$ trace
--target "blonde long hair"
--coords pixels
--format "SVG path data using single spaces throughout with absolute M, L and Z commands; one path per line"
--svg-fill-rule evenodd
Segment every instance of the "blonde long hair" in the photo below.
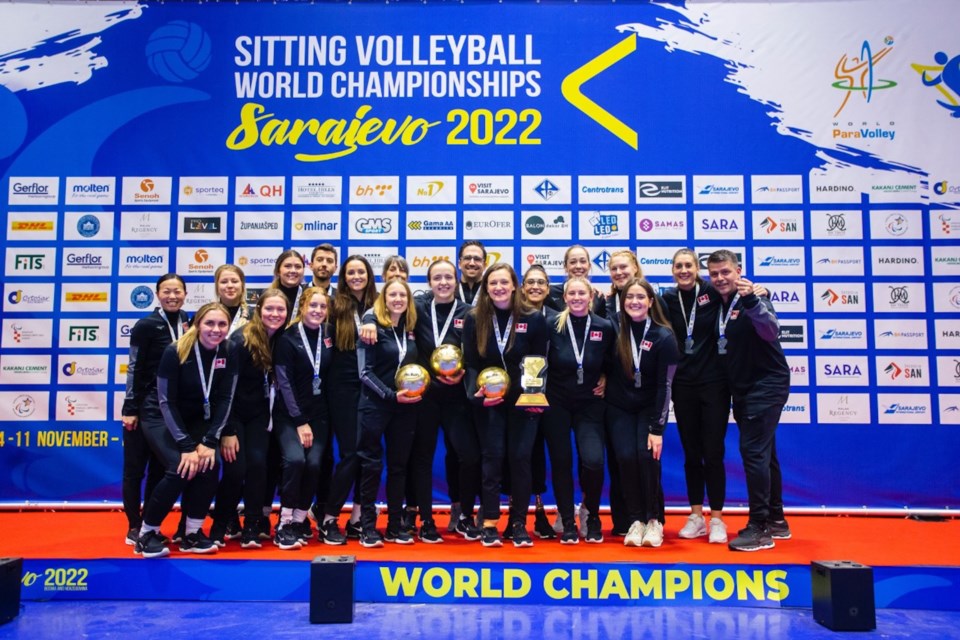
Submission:
M 407 331 L 414 331 L 416 324 L 417 314 L 412 293 L 407 282 L 399 278 L 392 278 L 386 284 L 381 291 L 374 303 L 373 310 L 378 323 L 387 327 L 392 326 L 390 314 L 386 307 L 386 296 L 390 287 L 397 285 L 403 286 L 407 294 L 407 305 L 404 329 Z
M 588 279 L 579 276 L 575 276 L 568 279 L 563 285 L 563 293 L 565 294 L 572 283 L 580 283 L 586 288 L 592 304 L 593 289 Z M 558 314 L 555 325 L 557 332 L 562 334 L 565 333 L 567 321 L 570 315 L 569 307 L 565 306 L 563 310 Z M 591 309 L 588 306 L 588 315 Z
M 180 363 L 183 364 L 193 350 L 195 345 L 199 339 L 199 327 L 206 315 L 214 311 L 220 311 L 229 320 L 229 313 L 225 306 L 218 302 L 211 302 L 204 305 L 198 310 L 193 319 L 191 327 L 176 341 L 176 349 Z

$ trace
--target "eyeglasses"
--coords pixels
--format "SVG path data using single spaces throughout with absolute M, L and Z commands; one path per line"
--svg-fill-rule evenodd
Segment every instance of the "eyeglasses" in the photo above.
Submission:
M 460 260 L 466 262 L 483 262 L 484 258 L 480 256 L 465 255 L 461 256 Z
M 529 285 L 544 286 L 548 284 L 547 280 L 543 279 L 526 279 L 524 282 L 525 285 Z

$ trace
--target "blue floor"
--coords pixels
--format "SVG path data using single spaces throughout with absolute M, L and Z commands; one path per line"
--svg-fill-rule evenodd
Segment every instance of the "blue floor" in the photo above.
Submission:
M 471 640 L 536 638 L 541 639 L 566 638 L 590 640 L 645 638 L 655 639 L 760 640 L 788 638 L 834 638 L 852 635 L 828 631 L 814 621 L 810 610 L 788 609 L 677 607 L 545 607 L 523 606 L 509 608 L 487 605 L 470 606 L 357 604 L 354 624 L 341 626 L 308 625 L 308 605 L 287 603 L 247 603 L 91 601 L 87 602 L 24 602 L 18 618 L 0 627 L 0 640 L 11 638 L 34 640 L 41 638 L 120 638 L 174 640 L 180 638 L 270 638 L 304 637 L 304 633 L 360 638 L 364 640 L 410 638 Z M 882 610 L 877 613 L 877 631 L 851 637 L 933 639 L 960 638 L 960 613 L 898 610 Z

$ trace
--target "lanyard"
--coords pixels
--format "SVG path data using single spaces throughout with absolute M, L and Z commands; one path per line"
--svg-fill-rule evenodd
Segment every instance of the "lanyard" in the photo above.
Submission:
M 566 325 L 569 333 L 571 343 L 577 364 L 577 384 L 583 384 L 584 379 L 583 368 L 583 362 L 591 324 L 591 319 L 588 313 L 583 338 L 583 344 L 582 348 L 578 350 L 572 322 L 568 314 Z
M 170 323 L 166 313 L 161 309 L 160 312 L 161 316 L 162 316 L 170 334 L 172 341 L 175 342 L 179 339 L 182 328 L 181 324 L 178 321 L 176 330 L 174 326 Z
M 315 355 L 311 353 L 309 342 L 304 327 L 301 321 L 298 325 L 298 329 L 303 345 L 314 371 L 312 384 L 313 396 L 321 395 L 321 379 L 319 373 L 321 361 L 321 351 L 323 342 L 322 329 L 322 325 L 319 330 Z
M 431 302 L 431 316 L 433 335 L 435 347 L 440 347 L 451 325 L 456 309 L 456 299 L 454 299 L 453 304 L 445 322 L 442 331 L 438 329 L 436 301 L 434 298 Z
M 299 307 L 299 301 L 303 292 L 303 288 L 298 285 L 297 287 L 297 291 L 294 302 L 292 308 L 293 310 L 297 310 Z
M 398 327 L 393 327 L 393 336 L 398 349 L 398 361 L 397 370 L 398 372 L 407 352 L 407 333 L 404 325 L 401 329 L 401 332 L 403 336 L 402 343 L 395 330 Z
M 361 330 L 361 321 L 360 316 L 357 310 L 354 310 L 353 314 L 354 316 L 354 321 L 358 335 L 358 337 Z
M 199 374 L 204 398 L 203 407 L 205 420 L 210 420 L 211 416 L 211 410 L 209 401 L 212 384 L 219 347 L 215 348 L 210 368 L 209 378 L 205 378 L 203 370 L 200 350 L 199 341 L 194 344 L 194 350 Z
M 228 338 L 240 325 L 242 320 L 245 318 L 244 307 L 242 302 L 240 306 L 239 306 L 228 331 Z
M 462 282 L 458 282 L 458 291 L 461 299 L 465 304 L 473 306 L 473 302 L 468 300 L 465 293 Z
M 718 315 L 718 327 L 719 331 L 718 348 L 718 354 L 726 354 L 727 339 L 725 335 L 725 330 L 733 310 L 741 296 L 738 292 L 732 300 L 725 316 L 722 312 Z
M 615 313 L 619 313 L 621 309 L 620 307 L 621 303 L 620 302 L 620 298 L 619 294 L 615 294 L 614 296 L 615 300 Z
M 634 385 L 637 389 L 641 387 L 641 376 L 640 367 L 642 358 L 643 348 L 647 333 L 651 325 L 651 320 L 649 316 L 646 321 L 639 349 L 634 337 L 632 326 L 629 329 L 635 373 L 634 380 Z
M 272 413 L 276 396 L 276 388 L 274 384 L 272 384 L 269 378 L 269 374 L 265 371 L 264 376 L 264 381 L 265 397 L 268 398 L 269 410 L 269 416 L 267 428 L 267 432 L 271 432 L 273 427 L 273 417 Z
M 505 369 L 506 369 L 506 365 L 504 355 L 505 350 L 513 324 L 513 316 L 512 312 L 508 319 L 505 330 L 502 336 L 499 328 L 499 324 L 496 316 L 494 313 L 493 322 L 498 349 Z
M 678 287 L 678 297 L 681 311 L 686 327 L 685 353 L 689 354 L 693 353 L 693 330 L 697 309 L 697 303 L 699 295 L 700 286 L 698 282 L 695 288 L 690 316 L 688 322 L 682 297 L 683 292 Z

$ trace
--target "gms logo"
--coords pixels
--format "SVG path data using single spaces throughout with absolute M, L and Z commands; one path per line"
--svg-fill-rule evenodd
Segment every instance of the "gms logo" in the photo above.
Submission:
M 834 69 L 834 76 L 837 80 L 832 83 L 832 87 L 844 92 L 843 100 L 832 117 L 837 118 L 847 105 L 852 95 L 857 94 L 861 95 L 866 103 L 870 103 L 874 91 L 892 88 L 898 85 L 894 80 L 875 79 L 875 66 L 892 51 L 893 37 L 887 36 L 884 41 L 885 46 L 874 54 L 868 41 L 864 40 L 861 46 L 859 55 L 849 56 L 845 53 L 841 55 Z M 834 129 L 833 137 L 861 137 L 857 131 L 842 132 L 838 129 Z M 843 133 L 859 135 L 840 135 Z
M 820 298 L 827 303 L 828 306 L 841 305 L 839 306 L 850 305 L 859 305 L 860 301 L 860 296 L 857 292 L 851 291 L 837 291 L 833 288 L 829 288 L 821 294 Z
M 558 194 L 560 190 L 554 183 L 547 179 L 545 179 L 535 186 L 534 190 L 544 201 L 548 201 Z
M 914 365 L 899 364 L 892 361 L 884 368 L 884 373 L 888 375 L 891 380 L 920 380 L 924 378 L 922 368 L 918 366 Z
M 909 227 L 908 219 L 900 213 L 893 213 L 887 217 L 885 224 L 885 229 L 891 236 L 901 236 L 906 233 Z
M 32 416 L 37 407 L 36 402 L 32 396 L 25 394 L 15 397 L 12 406 L 13 415 L 18 418 L 26 418 Z
M 93 215 L 85 215 L 80 217 L 77 223 L 77 231 L 83 238 L 91 238 L 97 235 L 99 232 L 101 225 L 99 218 Z
M 134 307 L 138 309 L 144 309 L 148 308 L 152 305 L 154 298 L 153 292 L 149 287 L 143 286 L 138 286 L 130 293 L 130 300 Z
M 766 216 L 760 223 L 760 228 L 768 234 L 772 234 L 776 232 L 787 233 L 796 233 L 798 230 L 798 224 L 795 220 L 791 221 L 785 220 L 779 222 L 771 216 Z
M 358 218 L 355 223 L 355 230 L 359 233 L 369 235 L 379 235 L 388 234 L 393 230 L 391 218 Z
M 960 55 L 951 56 L 944 51 L 939 51 L 934 54 L 934 65 L 923 65 L 916 63 L 911 64 L 912 68 L 921 75 L 921 81 L 924 87 L 935 88 L 944 99 L 935 102 L 948 111 L 951 117 L 960 119 L 960 72 Z

